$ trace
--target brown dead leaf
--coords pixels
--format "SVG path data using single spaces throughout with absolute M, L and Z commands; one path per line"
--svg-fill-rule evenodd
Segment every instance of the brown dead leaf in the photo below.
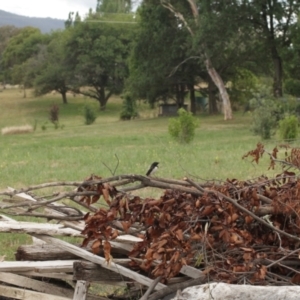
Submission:
M 92 247 L 91 247 L 94 254 L 98 254 L 100 252 L 100 248 L 102 243 L 101 244 L 101 240 L 96 240 L 92 245 Z
M 107 262 L 109 262 L 111 258 L 111 245 L 108 241 L 104 241 L 103 249 L 104 251 L 104 255 Z

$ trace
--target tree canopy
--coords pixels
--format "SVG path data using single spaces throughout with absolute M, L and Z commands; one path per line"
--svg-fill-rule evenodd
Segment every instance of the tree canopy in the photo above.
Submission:
M 127 58 L 129 54 L 131 41 L 133 36 L 132 24 L 107 23 L 107 18 L 92 14 L 84 21 L 74 25 L 70 30 L 70 35 L 65 50 L 67 54 L 69 63 L 73 68 L 73 72 L 77 75 L 73 79 L 75 89 L 79 91 L 83 94 L 98 101 L 101 109 L 105 109 L 108 100 L 112 94 L 118 94 L 122 92 L 125 78 L 128 76 Z M 88 89 L 81 89 L 79 88 L 87 85 Z
M 174 100 L 180 108 L 189 94 L 191 103 L 191 110 L 195 113 L 195 86 L 201 82 L 207 83 L 209 87 L 201 92 L 209 97 L 210 112 L 214 112 L 218 98 L 222 100 L 225 120 L 232 118 L 231 101 L 245 101 L 251 96 L 248 92 L 261 75 L 274 79 L 272 88 L 274 96 L 282 97 L 284 91 L 299 97 L 300 92 L 298 88 L 300 80 L 299 69 L 299 19 L 300 2 L 295 0 L 213 0 L 142 0 L 137 11 L 132 12 L 132 0 L 98 0 L 96 6 L 82 18 L 76 13 L 70 12 L 65 29 L 47 34 L 42 34 L 37 28 L 27 27 L 19 30 L 11 27 L 0 28 L 0 75 L 3 80 L 22 84 L 26 87 L 34 86 L 36 94 L 40 95 L 55 90 L 61 93 L 63 101 L 67 103 L 66 93 L 70 90 L 84 95 L 99 102 L 99 107 L 103 110 L 112 94 L 130 93 L 133 98 L 145 99 L 153 106 L 158 101 Z M 232 88 L 229 92 L 228 82 Z

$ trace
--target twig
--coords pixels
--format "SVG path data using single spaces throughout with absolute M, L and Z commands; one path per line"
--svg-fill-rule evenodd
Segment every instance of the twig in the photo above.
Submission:
M 40 207 L 45 206 L 54 202 L 56 202 L 64 198 L 70 198 L 76 196 L 85 196 L 90 195 L 90 196 L 99 194 L 97 193 L 92 191 L 90 192 L 69 192 L 61 193 L 57 196 L 49 200 L 44 201 L 30 202 L 26 202 L 18 204 L 3 206 L 2 209 L 12 208 L 17 207 L 29 207 L 32 209 L 36 209 Z
M 265 267 L 268 268 L 269 268 L 273 266 L 274 265 L 275 265 L 284 260 L 291 255 L 300 251 L 300 249 L 297 249 L 293 251 L 279 259 L 275 261 L 274 261 L 270 264 Z
M 199 56 L 192 56 L 187 58 L 181 62 L 176 66 L 175 66 L 171 72 L 168 76 L 169 77 L 173 76 L 177 71 L 180 66 L 188 61 L 188 60 L 193 59 L 202 58 Z
M 140 299 L 141 300 L 147 300 L 149 295 L 150 295 L 153 290 L 160 280 L 161 278 L 161 276 L 160 276 L 156 278 L 149 287 L 145 293 Z
M 116 153 L 115 156 L 117 159 L 117 164 L 113 172 L 111 169 L 105 164 L 107 163 L 102 162 L 105 167 L 109 170 L 112 176 L 114 176 L 119 165 L 119 159 Z
M 287 237 L 295 240 L 300 241 L 300 238 L 296 236 L 290 234 L 286 232 L 275 227 L 253 213 L 251 212 L 247 209 L 239 204 L 233 199 L 221 193 L 216 191 L 212 191 L 208 190 L 207 192 L 211 194 L 214 194 L 222 198 L 223 198 L 232 204 L 240 210 L 245 213 L 249 215 L 254 219 L 263 224 L 272 230 L 277 232 Z M 201 187 L 196 183 L 189 179 L 186 180 L 202 192 L 203 188 Z

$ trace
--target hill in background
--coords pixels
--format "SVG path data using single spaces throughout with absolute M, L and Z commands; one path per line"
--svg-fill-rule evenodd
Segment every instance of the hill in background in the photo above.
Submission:
M 0 26 L 12 25 L 16 27 L 20 28 L 28 26 L 35 27 L 40 29 L 42 33 L 47 33 L 52 31 L 53 30 L 64 29 L 64 20 L 49 18 L 28 17 L 15 14 L 0 10 Z

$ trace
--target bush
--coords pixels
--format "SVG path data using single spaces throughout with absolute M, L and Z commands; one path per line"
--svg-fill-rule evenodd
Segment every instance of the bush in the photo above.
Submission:
M 180 115 L 176 118 L 171 118 L 169 121 L 169 128 L 168 126 L 169 133 L 173 139 L 174 139 L 181 143 L 188 143 L 192 141 L 194 137 L 195 133 L 195 129 L 198 127 L 198 123 L 197 119 L 193 117 L 191 113 L 186 111 L 186 110 L 182 108 L 178 110 L 178 115 Z
M 262 139 L 270 139 L 271 137 L 275 132 L 277 123 L 276 121 L 276 117 L 273 112 L 270 108 L 263 106 L 265 107 L 260 107 L 256 109 L 253 113 L 252 126 L 252 130 L 254 134 L 261 136 Z
M 279 122 L 279 129 L 280 137 L 285 140 L 293 140 L 297 138 L 298 134 L 298 120 L 296 116 L 287 116 Z
M 252 109 L 254 109 L 252 116 L 253 116 L 252 121 L 252 125 L 251 129 L 254 134 L 261 136 L 262 139 L 270 139 L 273 134 L 275 134 L 277 125 L 280 119 L 282 119 L 284 112 L 282 107 L 270 93 L 267 87 L 262 85 L 258 85 L 256 91 L 253 91 L 254 98 L 250 100 L 250 105 Z
M 59 106 L 55 104 L 54 103 L 50 109 L 49 114 L 49 119 L 54 125 L 59 122 Z
M 93 124 L 95 121 L 97 117 L 96 113 L 89 105 L 85 105 L 84 109 L 84 113 L 85 123 L 87 125 Z
M 300 80 L 290 78 L 290 79 L 285 80 L 284 84 L 285 90 L 285 92 L 296 97 L 300 97 Z
M 138 113 L 135 99 L 133 99 L 131 95 L 128 93 L 126 93 L 123 97 L 123 99 L 124 97 L 122 110 L 120 114 L 120 119 L 123 120 L 128 120 L 136 118 L 138 115 Z

